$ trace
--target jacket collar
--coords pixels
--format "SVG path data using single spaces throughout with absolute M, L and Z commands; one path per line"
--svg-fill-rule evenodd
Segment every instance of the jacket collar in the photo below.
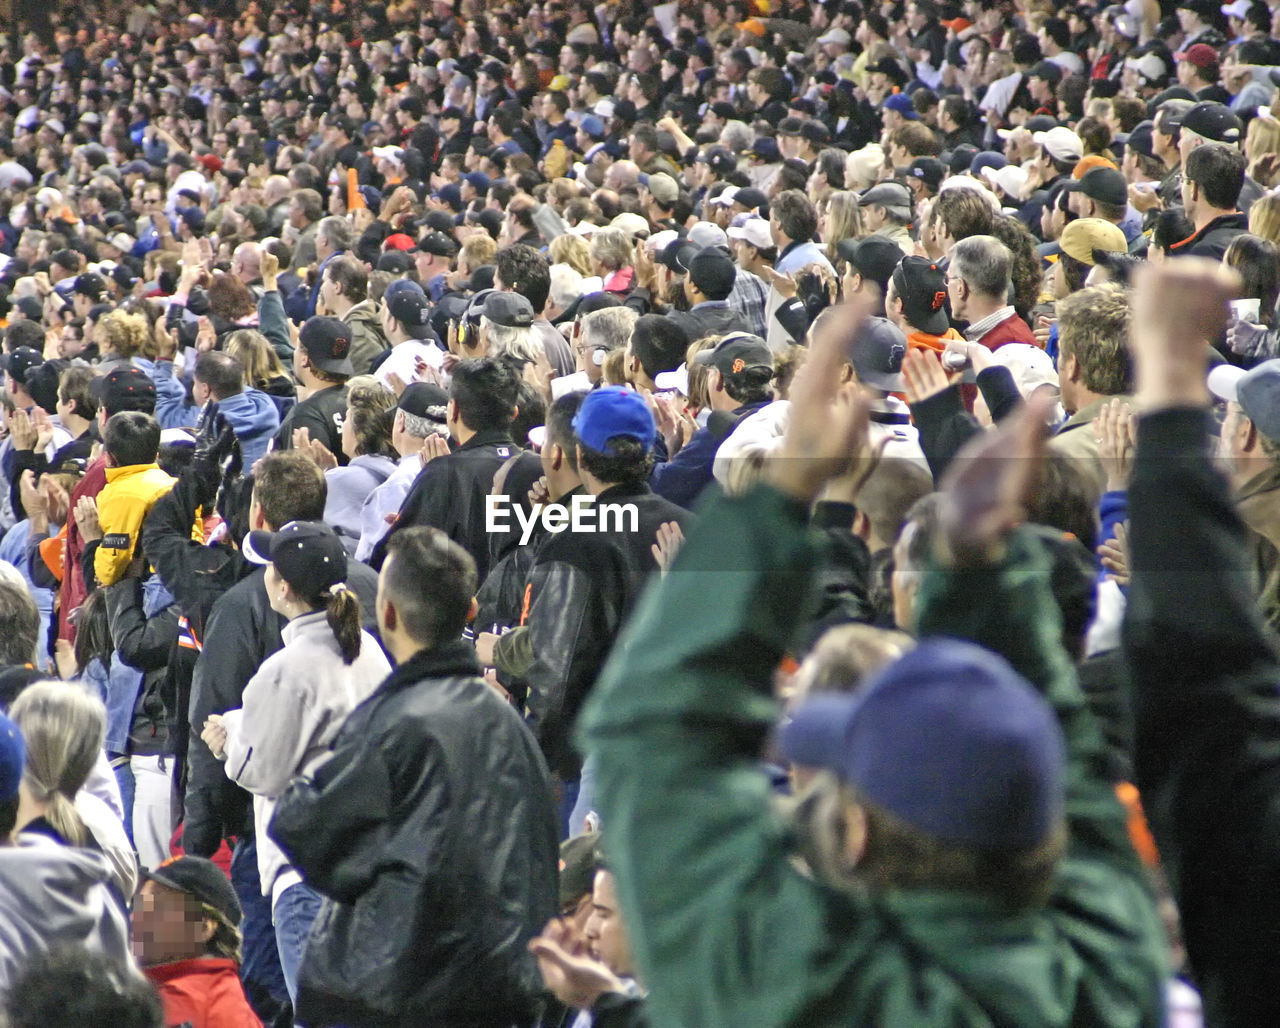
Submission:
M 151 470 L 158 470 L 158 465 L 155 463 L 120 466 L 107 466 L 106 471 L 106 478 L 108 482 L 115 482 L 121 479 L 135 476 Z
M 625 484 L 613 485 L 596 495 L 596 504 L 615 502 L 631 497 L 648 495 L 652 492 L 647 484 L 642 483 L 637 486 Z
M 424 679 L 460 676 L 479 677 L 481 670 L 472 642 L 458 638 L 431 649 L 420 651 L 407 661 L 398 665 L 381 687 L 387 691 L 395 691 L 418 683 Z
M 507 429 L 487 429 L 478 431 L 465 443 L 460 445 L 454 452 L 476 448 L 487 445 L 502 445 L 515 446 Z

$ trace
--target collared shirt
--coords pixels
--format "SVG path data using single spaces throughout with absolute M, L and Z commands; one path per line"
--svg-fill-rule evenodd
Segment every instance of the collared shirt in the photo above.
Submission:
M 766 337 L 766 319 L 765 314 L 769 287 L 755 274 L 740 268 L 736 273 L 733 289 L 727 301 L 731 307 L 739 311 L 750 327 L 752 332 L 762 338 Z
M 1013 306 L 1007 305 L 978 321 L 970 324 L 965 333 L 966 339 L 970 341 L 978 341 L 993 328 L 1014 314 L 1015 310 Z

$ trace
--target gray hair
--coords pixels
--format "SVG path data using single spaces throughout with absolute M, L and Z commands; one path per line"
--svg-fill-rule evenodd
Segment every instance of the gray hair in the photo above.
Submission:
M 582 286 L 582 275 L 568 264 L 558 263 L 550 266 L 550 299 L 553 306 L 560 310 L 564 310 L 583 295 Z
M 425 439 L 433 435 L 447 435 L 448 431 L 447 426 L 426 417 L 417 415 L 400 408 L 399 413 L 402 419 L 403 430 L 408 436 L 418 439 Z
M 953 245 L 950 251 L 951 266 L 955 274 L 978 293 L 1003 300 L 1007 296 L 1010 282 L 1012 256 L 1008 248 L 998 239 L 989 235 L 976 235 L 967 237 Z
M 755 134 L 746 122 L 736 120 L 727 122 L 721 132 L 719 142 L 736 154 L 741 154 L 752 147 Z
M 1195 101 L 1178 98 L 1165 100 L 1160 106 L 1155 118 L 1155 130 L 1164 135 L 1171 135 L 1177 138 L 1180 133 L 1177 126 L 1170 128 L 1169 121 L 1175 119 L 1180 123 L 1183 116 L 1195 105 Z
M 354 239 L 354 233 L 350 223 L 343 216 L 328 216 L 321 220 L 316 234 L 323 235 L 332 249 L 339 251 L 350 250 Z
M 500 325 L 482 316 L 481 323 L 487 328 L 488 338 L 487 356 L 492 357 L 508 356 L 535 363 L 540 349 L 534 328 L 530 326 L 516 327 Z
M 584 343 L 589 346 L 601 348 L 611 351 L 624 347 L 630 338 L 633 327 L 639 316 L 633 308 L 619 306 L 600 309 L 584 315 L 579 322 Z
M 610 270 L 617 270 L 630 264 L 632 260 L 632 249 L 631 236 L 624 229 L 608 227 L 598 229 L 593 233 L 590 245 L 591 256 Z

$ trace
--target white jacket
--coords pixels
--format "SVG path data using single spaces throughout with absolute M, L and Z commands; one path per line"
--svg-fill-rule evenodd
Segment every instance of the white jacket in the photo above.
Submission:
M 263 895 L 273 895 L 273 882 L 290 867 L 281 849 L 266 835 L 276 799 L 296 776 L 306 774 L 326 753 L 347 715 L 370 695 L 389 674 L 391 666 L 375 638 L 362 631 L 360 654 L 351 665 L 345 664 L 323 610 L 292 619 L 282 631 L 283 648 L 267 658 L 245 688 L 241 708 L 223 714 L 227 734 L 225 770 L 229 778 L 253 794 L 259 870 Z

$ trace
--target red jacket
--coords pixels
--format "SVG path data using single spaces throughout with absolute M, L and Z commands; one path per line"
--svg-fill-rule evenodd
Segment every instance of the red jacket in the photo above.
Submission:
M 146 976 L 156 985 L 162 1000 L 167 1028 L 189 1025 L 193 1028 L 262 1028 L 262 1024 L 245 997 L 235 961 L 224 958 L 198 958 L 145 968 Z
M 72 611 L 76 610 L 86 599 L 87 591 L 82 569 L 81 558 L 86 545 L 73 518 L 68 516 L 66 543 L 64 547 L 65 558 L 58 612 L 58 639 L 75 640 L 76 629 L 68 619 Z M 106 484 L 106 457 L 101 457 L 87 467 L 85 474 L 72 491 L 69 510 L 74 510 L 79 498 L 83 496 L 97 497 Z
M 981 337 L 980 341 L 982 345 L 993 351 L 1008 343 L 1024 343 L 1039 347 L 1040 346 L 1031 329 L 1021 317 L 1015 313 L 996 325 Z

